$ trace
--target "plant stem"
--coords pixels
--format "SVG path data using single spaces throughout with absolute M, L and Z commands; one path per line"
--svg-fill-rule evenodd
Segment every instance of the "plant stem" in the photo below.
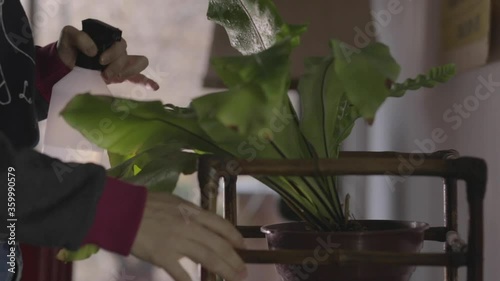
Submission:
M 301 206 L 304 207 L 306 206 L 300 202 L 297 202 L 297 198 L 292 195 L 287 194 L 283 189 L 282 186 L 273 181 L 270 177 L 259 177 L 258 180 L 259 180 L 277 192 L 285 201 L 290 208 L 303 220 L 312 224 L 319 230 L 329 230 L 330 228 L 326 225 L 318 218 L 317 214 L 312 213 L 306 208 L 301 208 Z
M 345 202 L 344 204 L 345 212 L 344 210 L 345 216 L 345 220 L 344 225 L 347 226 L 349 218 L 350 206 L 349 207 L 350 200 L 350 196 L 348 193 L 345 198 Z
M 332 198 L 335 206 L 331 206 L 329 203 L 324 204 L 323 198 L 316 193 L 316 197 L 319 197 L 327 209 L 330 216 L 332 216 L 332 219 L 336 221 L 342 221 L 343 215 L 339 199 L 336 190 L 334 183 L 330 177 L 326 177 L 322 175 L 318 171 L 318 175 L 314 179 L 315 183 L 326 196 L 326 198 Z M 290 110 L 294 118 L 294 120 L 299 136 L 303 146 L 305 146 L 306 150 L 309 154 L 309 158 L 318 160 L 319 158 L 317 154 L 303 133 L 300 129 L 300 122 L 291 102 L 289 98 L 287 98 L 289 110 Z M 314 192 L 315 190 L 311 185 L 309 181 L 301 177 L 305 184 Z M 275 143 L 273 147 L 274 147 L 283 158 L 287 159 L 287 156 L 276 147 Z M 327 187 L 324 189 L 321 187 Z
M 307 150 L 310 158 L 318 160 L 319 158 L 316 152 L 312 146 L 309 142 L 300 128 L 300 122 L 291 102 L 289 98 L 287 98 L 289 108 L 292 113 L 299 136 Z M 328 178 L 322 175 L 318 171 L 318 175 L 313 178 L 319 188 L 324 189 L 320 187 L 326 186 L 326 190 L 324 190 L 328 198 L 337 197 L 337 193 L 333 192 L 334 190 L 331 186 Z M 334 219 L 342 216 L 342 212 L 337 210 L 333 216 Z M 333 199 L 333 202 L 338 202 L 338 199 Z M 333 208 L 334 210 L 340 208 L 338 204 L 337 208 Z M 325 148 L 326 146 L 326 139 L 325 141 Z M 322 179 L 322 182 L 319 180 Z M 324 128 L 324 123 L 323 126 Z
M 332 206 L 327 202 L 329 201 L 325 201 L 325 197 L 318 193 L 318 192 L 309 181 L 307 178 L 303 177 L 297 177 L 300 178 L 309 189 L 314 196 L 315 196 L 317 200 L 316 203 L 320 203 L 323 207 L 326 212 L 326 214 L 330 215 L 333 219 L 338 218 L 334 212 Z M 288 159 L 289 158 L 285 155 L 283 151 L 282 152 L 273 141 L 270 141 L 270 142 L 272 146 L 284 159 Z M 291 183 L 288 179 L 286 180 L 290 182 Z

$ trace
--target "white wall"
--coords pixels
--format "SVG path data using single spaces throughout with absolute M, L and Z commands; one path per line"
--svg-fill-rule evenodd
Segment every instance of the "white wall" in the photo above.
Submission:
M 487 161 L 489 172 L 485 212 L 485 280 L 498 280 L 500 270 L 496 264 L 500 258 L 499 247 L 500 225 L 497 214 L 500 210 L 496 200 L 500 195 L 496 185 L 499 180 L 500 152 L 497 148 L 500 140 L 500 109 L 499 85 L 495 87 L 490 95 L 482 100 L 474 98 L 475 89 L 480 84 L 479 77 L 487 79 L 491 75 L 493 81 L 500 81 L 500 63 L 494 63 L 459 75 L 447 84 L 434 89 L 409 92 L 404 98 L 388 100 L 377 115 L 373 127 L 366 129 L 363 123 L 350 138 L 347 149 L 414 151 L 425 152 L 432 146 L 425 148 L 417 144 L 432 138 L 433 129 L 441 129 L 447 139 L 442 143 L 426 142 L 436 144 L 435 149 L 456 149 L 463 155 L 481 157 Z M 380 40 L 389 45 L 393 54 L 402 66 L 401 78 L 414 76 L 439 63 L 439 7 L 441 1 L 429 0 L 401 0 L 401 12 L 392 15 L 386 26 L 381 29 Z M 359 195 L 360 200 L 354 205 L 359 217 L 404 219 L 425 221 L 433 225 L 441 225 L 443 220 L 441 183 L 440 179 L 420 178 L 410 178 L 395 188 L 391 188 L 386 177 L 370 178 L 365 182 L 370 186 L 367 193 Z M 463 238 L 467 238 L 466 225 L 468 218 L 463 185 L 460 185 L 459 214 L 460 232 Z M 442 270 L 438 268 L 419 268 L 411 280 L 442 280 Z M 373 11 L 387 10 L 389 0 L 371 0 Z M 453 111 L 455 106 L 463 104 L 465 99 L 469 102 L 462 117 Z M 425 251 L 441 251 L 441 245 L 437 243 L 427 243 Z M 465 280 L 465 271 L 461 270 L 460 280 Z M 449 114 L 447 120 L 443 117 L 445 113 Z M 488 96 L 483 88 L 481 94 Z

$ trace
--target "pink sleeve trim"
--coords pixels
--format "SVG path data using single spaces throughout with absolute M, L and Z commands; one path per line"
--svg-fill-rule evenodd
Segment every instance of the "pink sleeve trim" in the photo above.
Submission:
M 66 75 L 72 70 L 65 65 L 59 57 L 57 50 L 57 46 L 56 42 L 43 47 L 36 46 L 36 69 L 35 73 L 36 77 L 36 87 L 43 98 L 48 102 L 50 101 L 51 94 L 53 86 Z
M 134 185 L 109 177 L 108 176 L 105 187 L 97 207 L 96 214 L 94 222 L 82 244 L 95 244 L 104 249 L 125 256 L 129 255 L 140 225 L 144 211 L 147 194 L 146 188 Z

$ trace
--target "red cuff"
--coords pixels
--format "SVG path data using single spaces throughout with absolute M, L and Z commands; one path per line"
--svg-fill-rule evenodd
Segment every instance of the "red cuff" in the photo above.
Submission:
M 56 42 L 55 42 L 44 47 L 37 46 L 36 51 L 36 87 L 43 98 L 48 102 L 50 101 L 53 85 L 60 80 L 72 70 L 65 65 L 59 57 L 57 50 L 57 46 Z
M 83 242 L 82 245 L 89 244 L 95 244 L 104 249 L 112 252 L 126 256 L 130 254 L 131 248 L 135 239 L 143 216 L 147 194 L 146 188 L 134 185 L 109 177 L 108 176 L 105 187 L 97 207 L 95 219 L 93 224 Z

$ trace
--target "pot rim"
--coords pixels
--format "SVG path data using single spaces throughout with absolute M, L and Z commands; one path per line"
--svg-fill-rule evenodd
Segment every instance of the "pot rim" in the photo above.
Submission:
M 291 222 L 287 222 L 271 224 L 263 225 L 260 229 L 262 233 L 267 234 L 272 234 L 277 232 L 288 233 L 303 233 L 328 234 L 334 234 L 340 236 L 366 236 L 386 234 L 393 234 L 411 231 L 423 232 L 431 227 L 428 223 L 416 221 L 394 220 L 381 220 L 375 219 L 373 220 L 356 220 L 359 221 L 382 222 L 390 222 L 416 224 L 416 227 L 406 228 L 401 228 L 389 230 L 357 231 L 342 232 L 330 231 L 317 231 L 313 232 L 309 231 L 293 230 L 280 229 L 274 228 L 281 225 L 298 224 L 303 224 L 303 221 Z

